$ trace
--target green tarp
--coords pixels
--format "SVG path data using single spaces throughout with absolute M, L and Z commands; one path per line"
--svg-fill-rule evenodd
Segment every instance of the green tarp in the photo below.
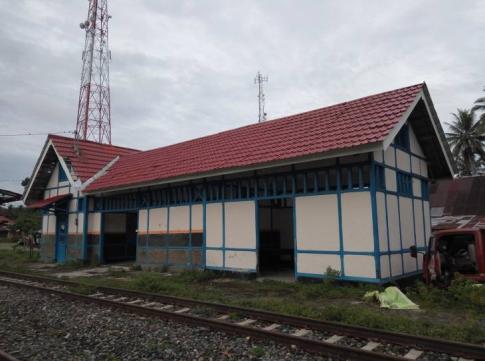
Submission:
M 419 309 L 419 306 L 414 303 L 408 298 L 396 287 L 392 286 L 386 288 L 383 292 L 373 291 L 367 292 L 364 296 L 364 301 L 377 301 L 382 308 L 397 309 L 408 309 L 414 310 Z

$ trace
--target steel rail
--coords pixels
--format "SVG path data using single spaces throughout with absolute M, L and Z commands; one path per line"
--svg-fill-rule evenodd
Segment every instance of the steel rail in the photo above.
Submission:
M 257 318 L 258 320 L 285 324 L 298 327 L 303 327 L 317 331 L 328 332 L 360 338 L 378 340 L 403 346 L 416 346 L 432 352 L 443 353 L 479 360 L 485 360 L 485 348 L 479 345 L 445 340 L 422 336 L 386 331 L 359 326 L 354 326 L 336 322 L 319 320 L 276 313 L 272 312 L 246 308 L 190 299 L 116 288 L 92 286 L 96 291 L 111 294 L 143 298 L 164 303 L 171 303 L 183 306 L 194 306 L 211 308 L 218 311 L 228 313 L 236 313 Z M 4 271 L 0 271 L 1 275 L 39 281 L 52 282 L 67 286 L 74 287 L 82 285 L 91 286 L 87 284 L 38 276 L 34 276 Z
M 0 361 L 19 361 L 18 359 L 5 352 L 1 350 L 0 351 Z
M 197 326 L 208 327 L 220 331 L 241 336 L 241 335 L 248 336 L 266 341 L 270 340 L 285 345 L 294 345 L 303 350 L 309 352 L 345 360 L 372 361 L 402 361 L 407 359 L 401 357 L 334 344 L 291 335 L 287 334 L 239 325 L 218 320 L 180 313 L 171 312 L 158 309 L 148 308 L 136 305 L 107 300 L 41 286 L 26 284 L 4 279 L 0 279 L 0 283 L 22 288 L 33 289 L 43 292 L 60 296 L 66 299 L 87 302 L 115 308 L 132 313 L 165 319 Z

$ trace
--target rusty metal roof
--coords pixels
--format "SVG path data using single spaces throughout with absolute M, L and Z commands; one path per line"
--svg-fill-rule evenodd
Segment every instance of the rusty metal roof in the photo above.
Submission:
M 456 228 L 485 227 L 485 176 L 474 176 L 452 179 L 447 179 L 439 180 L 432 184 L 430 190 L 430 201 L 432 221 L 432 227 L 434 230 Z

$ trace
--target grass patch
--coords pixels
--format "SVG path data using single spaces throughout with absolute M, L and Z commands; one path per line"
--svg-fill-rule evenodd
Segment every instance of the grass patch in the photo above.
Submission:
M 251 349 L 251 353 L 256 357 L 259 358 L 263 357 L 266 353 L 264 349 L 260 346 L 256 346 Z
M 27 266 L 38 261 L 40 257 L 39 252 L 35 250 L 32 251 L 32 253 L 28 250 L 20 248 L 14 249 L 0 249 L 0 269 L 15 271 L 19 272 L 26 271 Z
M 417 282 L 414 286 L 406 290 L 409 296 L 417 300 L 425 307 L 438 307 L 442 309 L 457 309 L 465 308 L 474 310 L 480 312 L 484 312 L 485 308 L 485 285 L 481 285 L 475 282 L 466 279 L 460 275 L 456 275 L 450 286 L 446 289 L 432 287 L 428 287 L 421 282 Z

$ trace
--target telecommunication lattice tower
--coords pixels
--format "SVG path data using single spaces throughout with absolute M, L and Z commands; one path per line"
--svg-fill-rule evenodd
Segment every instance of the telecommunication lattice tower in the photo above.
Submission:
M 111 17 L 108 13 L 108 0 L 89 0 L 88 18 L 80 24 L 80 28 L 85 31 L 85 43 L 84 50 L 82 54 L 82 68 L 77 117 L 76 130 L 75 135 L 77 139 L 86 140 L 91 140 L 100 143 L 106 143 L 111 144 L 111 119 L 109 73 L 109 65 L 111 58 L 108 40 L 108 22 Z

